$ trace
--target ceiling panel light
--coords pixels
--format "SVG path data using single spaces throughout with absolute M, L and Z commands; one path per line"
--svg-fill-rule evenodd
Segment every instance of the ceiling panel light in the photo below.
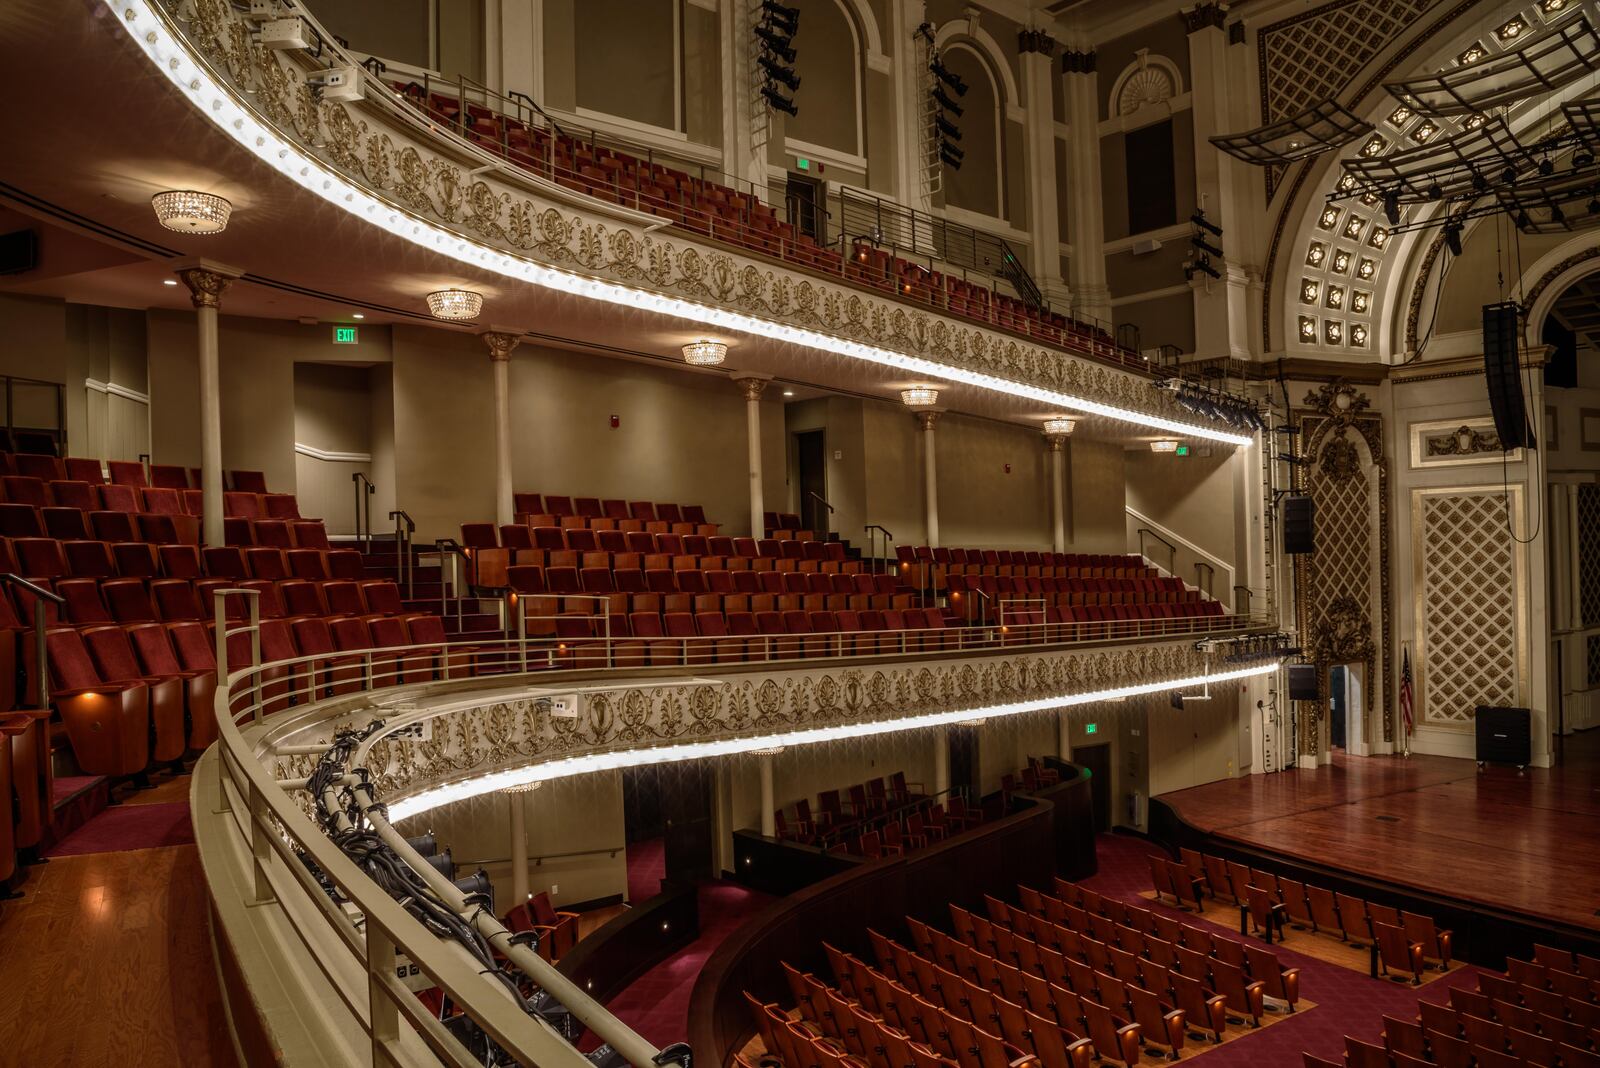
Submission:
M 714 366 L 722 364 L 726 359 L 728 348 L 726 343 L 708 340 L 699 340 L 682 346 L 682 354 L 686 363 L 695 366 Z
M 194 234 L 208 234 L 219 233 L 225 229 L 231 215 L 232 206 L 228 200 L 216 195 L 192 190 L 162 192 L 153 196 L 151 202 L 159 223 L 167 229 Z
M 483 302 L 482 295 L 472 291 L 460 289 L 447 289 L 427 294 L 426 299 L 431 314 L 438 319 L 453 321 L 462 321 L 475 319 L 481 311 Z

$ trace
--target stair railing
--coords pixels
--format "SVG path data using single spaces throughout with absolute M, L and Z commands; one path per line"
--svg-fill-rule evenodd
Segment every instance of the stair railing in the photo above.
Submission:
M 463 614 L 463 602 L 461 577 L 470 565 L 470 553 L 453 538 L 441 538 L 435 540 L 434 547 L 441 560 L 441 595 L 440 617 L 448 616 L 448 595 L 453 593 L 456 604 L 456 618 L 459 630 Z M 447 558 L 451 563 L 448 583 L 445 577 L 443 563 Z
M 835 512 L 835 508 L 820 494 L 814 491 L 807 491 L 807 497 L 808 501 L 813 499 L 825 507 L 829 516 Z M 827 534 L 832 523 L 822 525 L 822 533 Z M 814 531 L 818 529 L 818 524 L 810 524 L 808 528 Z M 818 517 L 814 512 L 812 518 Z
M 404 510 L 396 509 L 388 513 L 388 518 L 395 523 L 394 542 L 399 558 L 397 573 L 403 581 L 407 599 L 412 599 L 414 592 L 414 566 L 411 537 L 415 530 L 415 523 Z
M 1195 565 L 1196 579 L 1196 587 L 1202 591 L 1208 598 L 1214 598 L 1213 590 L 1215 570 L 1212 565 L 1204 561 L 1197 561 Z
M 893 534 L 880 524 L 867 524 L 864 528 L 864 532 L 867 536 L 867 549 L 869 561 L 873 574 L 881 573 L 883 566 L 894 566 L 889 547 L 894 541 Z M 881 548 L 881 562 L 876 547 L 880 536 L 882 541 Z
M 34 708 L 46 710 L 49 706 L 49 677 L 45 638 L 47 626 L 46 618 L 47 612 L 46 603 L 64 604 L 64 598 L 50 590 L 43 588 L 14 573 L 0 574 L 0 582 L 28 591 L 34 596 L 33 642 L 36 669 L 34 673 L 35 679 Z
M 1252 610 L 1252 603 L 1253 597 L 1251 589 L 1246 585 L 1235 584 L 1232 588 L 1234 601 L 1233 610 L 1235 614 L 1250 614 Z
M 1168 549 L 1169 556 L 1168 565 L 1166 569 L 1169 575 L 1176 576 L 1175 562 L 1176 546 L 1154 531 L 1141 526 L 1137 531 L 1140 541 L 1140 555 L 1146 559 L 1153 561 L 1146 549 L 1147 543 L 1147 537 L 1159 543 Z
M 363 472 L 352 472 L 352 479 L 355 496 L 355 532 L 357 539 L 363 546 L 365 551 L 370 552 L 372 535 L 370 498 L 375 492 L 375 486 Z

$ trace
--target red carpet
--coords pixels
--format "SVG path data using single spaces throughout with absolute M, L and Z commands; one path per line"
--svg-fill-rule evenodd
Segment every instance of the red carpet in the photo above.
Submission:
M 662 880 L 665 876 L 666 870 L 664 839 L 657 838 L 632 843 L 627 846 L 626 853 L 628 884 L 627 899 L 630 904 L 637 905 L 653 897 L 660 892 Z
M 1342 1063 L 1345 1034 L 1371 1042 L 1381 1042 L 1383 1014 L 1414 1020 L 1418 999 L 1446 1003 L 1451 986 L 1475 986 L 1477 969 L 1457 964 L 1446 977 L 1417 989 L 1366 976 L 1274 945 L 1273 950 L 1285 965 L 1301 968 L 1300 992 L 1316 1006 L 1259 1032 L 1205 1053 L 1205 1068 L 1226 1068 L 1231 1065 L 1270 1068 L 1299 1065 L 1302 1051 Z M 1238 939 L 1238 928 L 1229 929 L 1138 897 L 1151 884 L 1146 856 L 1157 848 L 1133 837 L 1102 835 L 1097 839 L 1099 874 L 1083 883 L 1087 888 L 1149 908 L 1160 908 L 1190 924 L 1201 925 Z
M 105 809 L 52 847 L 47 856 L 65 856 L 144 849 L 194 843 L 188 803 L 174 802 L 137 805 L 122 805 Z

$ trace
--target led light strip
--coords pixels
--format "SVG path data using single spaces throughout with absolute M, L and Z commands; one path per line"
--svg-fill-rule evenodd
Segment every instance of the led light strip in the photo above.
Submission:
M 301 149 L 235 101 L 231 90 L 194 61 L 185 43 L 169 31 L 148 0 L 134 3 L 103 0 L 104 5 L 169 79 L 211 121 L 247 151 L 306 190 L 340 208 L 415 245 L 502 276 L 571 295 L 659 313 L 702 325 L 786 342 L 927 377 L 943 379 L 1155 429 L 1238 445 L 1250 445 L 1250 437 L 1133 411 L 820 333 L 686 300 L 584 277 L 528 261 L 477 243 L 447 229 L 423 221 L 376 198 Z
M 1272 673 L 1278 669 L 1277 661 L 1231 671 L 1085 693 L 955 711 L 924 714 L 883 721 L 822 727 L 751 737 L 599 753 L 550 761 L 446 784 L 389 803 L 390 820 L 397 822 L 454 802 L 502 790 L 589 773 L 638 766 L 754 752 L 758 750 L 868 737 L 1003 717 L 1181 689 L 1190 686 L 1210 685 Z

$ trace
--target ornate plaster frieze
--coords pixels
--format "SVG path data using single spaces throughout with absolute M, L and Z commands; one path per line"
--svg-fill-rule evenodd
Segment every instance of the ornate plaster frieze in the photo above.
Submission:
M 451 701 L 448 710 L 432 718 L 425 737 L 383 735 L 368 749 L 365 767 L 387 802 L 392 804 L 431 788 L 537 764 L 616 752 L 762 737 L 852 724 L 879 723 L 1054 698 L 1068 704 L 1075 695 L 1193 679 L 1222 670 L 1190 641 L 1156 645 L 868 665 L 838 663 L 808 669 L 652 680 L 584 692 L 576 717 L 556 717 L 538 695 Z M 288 715 L 283 729 L 263 735 L 264 747 L 286 739 L 303 746 L 330 740 L 334 731 L 396 714 L 394 708 L 347 700 L 328 702 L 323 720 Z M 280 779 L 307 777 L 316 757 L 298 753 L 270 758 Z
M 980 374 L 1024 389 L 1043 390 L 1200 430 L 1167 392 L 1151 388 L 1150 378 L 909 306 L 838 283 L 740 255 L 660 227 L 661 221 L 624 210 L 590 210 L 576 203 L 586 199 L 531 173 L 524 174 L 451 134 L 439 132 L 388 98 L 350 103 L 318 99 L 298 52 L 263 48 L 252 39 L 252 25 L 228 0 L 186 0 L 187 22 L 171 16 L 163 0 L 153 5 L 200 65 L 225 85 L 239 103 L 307 156 L 405 215 L 448 230 L 479 246 L 534 264 L 868 345 L 938 364 L 960 382 L 963 373 Z M 128 12 L 140 10 L 146 0 L 128 0 Z

